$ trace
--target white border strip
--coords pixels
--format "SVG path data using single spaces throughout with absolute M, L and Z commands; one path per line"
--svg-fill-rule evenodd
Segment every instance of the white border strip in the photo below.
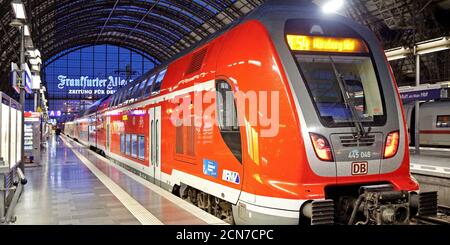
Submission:
M 62 136 L 61 138 L 62 140 L 72 151 L 89 170 L 103 183 L 112 193 L 131 213 L 141 224 L 146 225 L 163 225 L 163 223 L 152 214 L 138 202 L 119 186 L 102 172 L 84 156 L 74 148 L 71 143 L 66 141 Z
M 441 148 L 425 147 L 421 147 L 418 149 L 423 150 L 433 151 L 442 152 L 450 152 L 450 149 L 446 148 Z M 414 150 L 416 148 L 412 146 L 409 147 L 410 150 Z
M 429 165 L 418 164 L 413 162 L 411 162 L 410 167 L 412 173 L 416 173 L 420 174 L 423 173 L 427 173 L 431 174 L 432 173 L 437 176 L 439 177 L 443 176 L 444 177 L 450 177 L 450 168 L 446 167 L 437 166 Z
M 188 202 L 183 200 L 164 189 L 134 174 L 118 165 L 111 163 L 110 160 L 100 155 L 94 153 L 93 156 L 102 161 L 115 168 L 124 174 L 138 182 L 149 189 L 173 203 L 200 219 L 211 225 L 230 225 L 222 220 L 214 216 L 199 208 Z M 77 142 L 74 142 L 81 146 L 83 146 Z
M 153 98 L 149 98 L 145 100 L 136 103 L 134 102 L 128 105 L 124 105 L 118 108 L 110 108 L 106 111 L 102 111 L 101 114 L 103 114 L 112 111 L 121 112 L 135 109 L 136 108 L 144 107 L 149 105 L 158 103 L 164 101 L 171 100 L 177 97 L 193 92 L 212 91 L 215 87 L 215 80 L 209 80 L 209 81 L 198 83 L 190 87 L 179 90 L 174 91 L 167 94 L 161 95 Z M 85 116 L 89 117 L 90 115 Z M 109 116 L 108 114 L 105 116 Z M 81 117 L 84 118 L 86 117 Z

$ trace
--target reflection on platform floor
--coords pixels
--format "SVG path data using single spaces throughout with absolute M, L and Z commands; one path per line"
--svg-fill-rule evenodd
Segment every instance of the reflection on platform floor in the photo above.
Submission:
M 58 137 L 51 138 L 46 151 L 43 151 L 41 165 L 38 167 L 26 168 L 25 173 L 28 180 L 25 190 L 16 208 L 17 224 L 112 224 L 139 224 L 138 220 L 126 209 L 123 205 L 79 160 L 73 153 Z
M 63 137 L 53 138 L 49 144 L 47 151 L 43 152 L 41 167 L 26 168 L 26 174 L 29 182 L 16 210 L 18 220 L 16 224 L 182 224 L 224 224 L 224 222 L 165 191 L 160 190 L 138 177 L 126 172 L 90 150 L 67 138 Z
M 450 178 L 450 152 L 448 149 L 430 148 L 421 148 L 420 154 L 415 154 L 413 150 L 410 151 L 411 171 L 412 173 L 421 174 L 431 175 L 435 176 L 440 177 Z

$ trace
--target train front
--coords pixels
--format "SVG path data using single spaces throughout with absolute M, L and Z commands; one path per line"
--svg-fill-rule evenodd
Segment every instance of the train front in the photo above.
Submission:
M 271 25 L 267 25 L 281 59 L 295 104 L 307 162 L 300 178 L 303 186 L 310 191 L 300 209 L 301 220 L 314 224 L 339 223 L 346 224 L 407 224 L 413 216 L 418 214 L 425 215 L 435 213 L 436 193 L 418 193 L 418 184 L 410 174 L 408 142 L 401 103 L 391 71 L 376 37 L 366 28 L 341 17 L 324 16 L 300 9 L 288 8 L 266 14 L 263 21 L 272 21 Z M 275 18 L 283 20 L 273 24 Z

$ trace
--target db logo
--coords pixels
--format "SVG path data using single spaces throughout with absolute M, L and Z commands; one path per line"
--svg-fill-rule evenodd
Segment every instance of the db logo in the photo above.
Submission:
M 368 172 L 368 162 L 353 162 L 352 165 L 352 175 L 366 175 Z

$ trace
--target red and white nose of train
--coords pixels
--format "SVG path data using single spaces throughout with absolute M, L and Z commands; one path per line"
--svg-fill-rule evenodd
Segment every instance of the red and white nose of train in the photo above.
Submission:
M 357 25 L 339 21 L 306 19 L 289 19 L 285 25 L 285 42 L 292 62 L 285 61 L 290 83 L 298 83 L 293 88 L 294 97 L 297 97 L 297 109 L 309 166 L 315 175 L 325 177 L 335 177 L 335 183 L 328 183 L 326 186 L 366 182 L 389 182 L 396 188 L 406 190 L 415 190 L 417 185 L 410 177 L 408 164 L 409 160 L 406 141 L 406 131 L 399 97 L 384 54 L 372 34 Z
M 418 190 L 418 184 L 411 176 L 409 170 L 409 154 L 407 146 L 407 135 L 402 108 L 395 82 L 383 51 L 374 35 L 366 28 L 342 18 L 319 18 L 306 14 L 301 17 L 294 11 L 283 13 L 285 20 L 271 25 L 266 25 L 274 41 L 274 45 L 280 58 L 293 99 L 298 118 L 302 149 L 289 149 L 289 151 L 304 151 L 305 161 L 301 162 L 302 170 L 298 178 L 301 186 L 299 196 L 307 200 L 302 204 L 301 213 L 311 218 L 315 208 L 333 207 L 337 213 L 331 212 L 330 220 L 334 220 L 333 215 L 341 212 L 347 215 L 341 219 L 345 223 L 356 222 L 356 214 L 352 214 L 352 208 L 373 201 L 365 195 L 370 192 L 370 198 L 386 198 L 390 202 L 376 204 L 373 209 L 386 214 L 383 218 L 371 213 L 367 219 L 372 223 L 403 223 L 409 219 L 410 193 Z M 267 14 L 261 22 L 271 21 L 271 14 Z M 392 206 L 392 202 L 398 202 L 398 206 Z M 327 200 L 320 204 L 317 200 Z M 389 214 L 395 214 L 398 219 Z

